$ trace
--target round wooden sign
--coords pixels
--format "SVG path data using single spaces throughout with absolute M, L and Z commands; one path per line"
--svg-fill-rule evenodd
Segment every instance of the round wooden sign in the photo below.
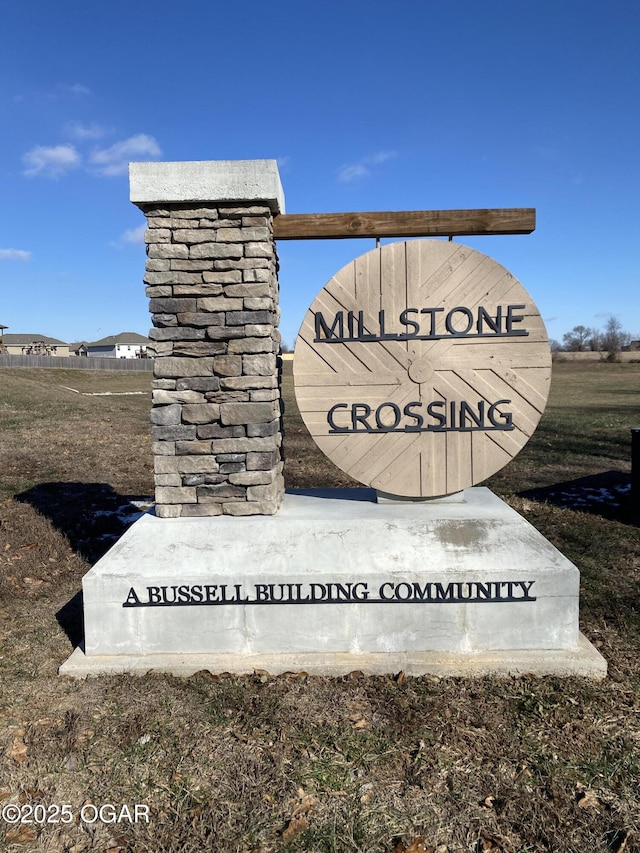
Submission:
M 544 410 L 550 386 L 551 356 L 544 324 L 532 300 L 519 282 L 493 259 L 461 244 L 434 240 L 391 243 L 360 256 L 338 272 L 318 294 L 306 314 L 295 346 L 294 377 L 296 397 L 304 422 L 318 446 L 333 463 L 357 481 L 392 495 L 422 498 L 447 495 L 479 483 L 508 463 L 522 448 L 535 429 Z

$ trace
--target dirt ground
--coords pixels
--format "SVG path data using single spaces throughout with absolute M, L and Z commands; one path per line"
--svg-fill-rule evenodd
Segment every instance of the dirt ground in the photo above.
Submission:
M 381 677 L 312 678 L 303 673 L 274 677 L 263 671 L 241 678 L 203 672 L 185 680 L 161 675 L 73 680 L 57 676 L 57 669 L 81 638 L 80 588 L 83 574 L 118 538 L 153 490 L 149 429 L 149 375 L 6 369 L 0 371 L 0 805 L 0 851 L 139 853 L 190 851 L 361 851 L 365 853 L 434 853 L 544 851 L 640 851 L 640 620 L 639 616 L 640 536 L 637 508 L 630 495 L 629 430 L 640 423 L 640 364 L 555 364 L 551 401 L 537 433 L 519 456 L 488 483 L 571 559 L 581 571 L 581 629 L 609 661 L 609 678 L 600 682 L 574 678 L 448 679 L 406 677 L 401 671 Z M 347 486 L 350 482 L 315 450 L 296 412 L 289 372 L 285 376 L 287 486 Z

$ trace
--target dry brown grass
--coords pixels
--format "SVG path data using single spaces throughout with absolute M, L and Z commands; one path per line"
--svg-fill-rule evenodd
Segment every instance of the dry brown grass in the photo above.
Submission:
M 352 676 L 338 679 L 256 675 L 242 678 L 198 674 L 187 680 L 158 675 L 104 678 L 78 682 L 56 676 L 58 667 L 70 652 L 78 615 L 68 604 L 79 593 L 82 575 L 123 529 L 113 516 L 96 514 L 152 492 L 147 397 L 84 397 L 59 386 L 103 390 L 125 381 L 129 390 L 149 390 L 149 374 L 61 376 L 57 371 L 0 370 L 0 804 L 70 804 L 76 816 L 84 803 L 147 804 L 151 823 L 0 826 L 0 850 L 170 853 L 181 851 L 345 851 L 415 853 L 422 851 L 605 851 L 623 853 L 639 850 L 640 826 L 640 621 L 637 608 L 640 567 L 640 536 L 630 505 L 587 505 L 580 511 L 564 505 L 553 485 L 615 471 L 618 483 L 628 479 L 628 429 L 638 411 L 638 365 L 573 366 L 557 364 L 550 408 L 529 447 L 491 484 L 579 566 L 582 576 L 582 628 L 609 660 L 610 677 L 602 683 L 557 678 L 484 680 Z M 314 450 L 297 416 L 287 375 L 287 477 L 289 486 L 348 485 L 346 478 Z

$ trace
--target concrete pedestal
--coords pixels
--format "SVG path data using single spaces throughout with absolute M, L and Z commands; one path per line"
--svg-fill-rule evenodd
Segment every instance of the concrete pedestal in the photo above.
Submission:
M 248 519 L 224 516 L 208 519 L 142 517 L 84 577 L 85 649 L 75 651 L 60 673 L 79 676 L 111 672 L 162 670 L 185 675 L 202 669 L 243 673 L 262 668 L 273 673 L 295 670 L 334 675 L 352 671 L 449 675 L 528 672 L 604 677 L 607 663 L 578 632 L 578 570 L 533 527 L 486 488 L 466 489 L 463 503 L 377 504 L 373 490 L 315 491 L 288 493 L 279 514 Z

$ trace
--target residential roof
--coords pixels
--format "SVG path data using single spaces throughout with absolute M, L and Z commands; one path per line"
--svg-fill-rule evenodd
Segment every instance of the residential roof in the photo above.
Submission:
M 109 336 L 99 340 L 89 343 L 88 346 L 109 346 L 133 344 L 149 344 L 150 340 L 144 336 L 134 332 L 123 332 L 116 335 Z
M 67 344 L 61 340 L 38 333 L 15 333 L 13 334 L 6 334 L 3 336 L 5 345 L 31 345 L 35 343 L 41 342 L 48 345 L 57 345 L 66 346 Z

